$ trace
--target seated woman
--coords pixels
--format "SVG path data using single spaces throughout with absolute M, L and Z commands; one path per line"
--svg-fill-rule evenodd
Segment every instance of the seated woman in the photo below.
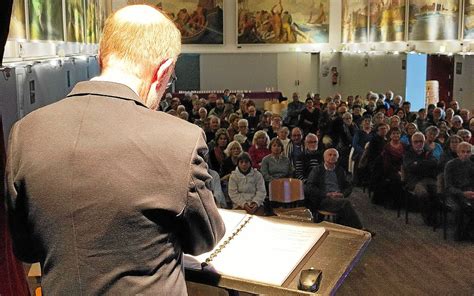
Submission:
M 383 170 L 382 172 L 383 178 L 379 184 L 378 189 L 375 190 L 374 194 L 380 194 L 384 197 L 380 199 L 385 202 L 385 204 L 390 206 L 399 205 L 402 185 L 401 180 L 401 167 L 404 153 L 406 149 L 404 144 L 400 142 L 401 130 L 397 127 L 393 127 L 389 133 L 390 142 L 385 145 L 382 152 Z
M 364 175 L 364 171 L 359 168 L 359 161 L 364 151 L 366 145 L 372 138 L 374 134 L 372 132 L 372 121 L 371 117 L 363 117 L 361 124 L 361 128 L 356 131 L 353 138 L 352 145 L 354 151 L 352 157 L 353 162 L 354 160 L 354 165 L 353 180 L 354 184 L 362 184 L 361 180 L 366 180 L 367 176 Z
M 249 150 L 249 154 L 252 160 L 252 167 L 258 169 L 260 169 L 263 158 L 269 154 L 270 154 L 270 150 L 268 148 L 269 138 L 266 132 L 262 130 L 258 130 L 255 134 L 253 138 L 252 145 Z
M 414 123 L 407 123 L 405 126 L 405 130 L 406 132 L 402 134 L 401 138 L 401 142 L 406 145 L 411 145 L 411 138 L 414 133 L 418 131 L 418 128 L 416 124 Z
M 283 143 L 277 138 L 275 138 L 270 141 L 270 147 L 271 153 L 263 158 L 261 165 L 261 172 L 263 176 L 266 183 L 270 183 L 272 180 L 280 178 L 286 178 L 292 176 L 292 166 L 290 161 L 288 157 L 283 154 Z
M 448 138 L 446 147 L 445 148 L 440 158 L 439 163 L 439 167 L 442 173 L 444 170 L 446 163 L 453 159 L 457 158 L 457 148 L 458 144 L 462 142 L 462 138 L 457 135 L 453 135 Z
M 232 171 L 234 171 L 237 166 L 238 162 L 238 158 L 241 154 L 243 151 L 242 152 L 242 147 L 239 142 L 234 140 L 235 141 L 230 142 L 224 152 L 226 156 L 226 157 L 223 162 L 220 173 L 221 179 L 222 180 L 228 180 Z
M 261 173 L 251 167 L 251 160 L 249 154 L 244 152 L 239 156 L 237 168 L 232 173 L 229 179 L 228 190 L 229 196 L 232 202 L 232 208 L 237 209 L 242 209 L 250 214 L 263 215 L 264 213 L 263 203 L 266 196 L 266 191 L 263 177 Z
M 224 150 L 225 150 L 229 142 L 229 137 L 228 139 L 227 131 L 224 129 L 219 129 L 216 133 L 215 139 L 215 143 L 214 147 L 210 149 L 209 156 L 209 160 L 210 168 L 216 171 L 216 172 L 220 172 L 223 163 L 225 158 Z
M 439 134 L 439 129 L 435 126 L 429 126 L 425 131 L 426 140 L 425 145 L 425 149 L 432 152 L 433 157 L 438 161 L 439 161 L 442 153 L 443 153 L 443 149 L 441 145 L 440 144 L 436 142 L 436 140 Z

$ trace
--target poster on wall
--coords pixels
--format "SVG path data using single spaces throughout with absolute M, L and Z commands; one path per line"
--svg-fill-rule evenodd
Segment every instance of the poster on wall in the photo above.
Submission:
M 368 26 L 368 0 L 342 0 L 342 43 L 354 43 L 367 42 L 368 38 L 367 34 Z
M 84 42 L 84 28 L 85 30 L 84 21 L 84 4 L 83 0 L 68 0 L 64 3 L 66 4 L 66 30 L 67 32 L 66 41 L 71 42 Z
M 237 26 L 238 44 L 277 44 L 300 43 L 325 43 L 329 42 L 329 0 L 314 0 L 310 1 L 288 0 L 237 0 L 237 16 L 238 22 Z
M 405 0 L 370 0 L 369 11 L 370 26 L 369 37 L 371 42 L 383 42 L 404 41 L 405 23 Z
M 62 41 L 64 40 L 63 27 L 62 0 L 51 0 L 47 1 L 39 0 L 28 0 L 28 12 L 30 39 L 33 40 L 41 40 Z
M 127 4 L 146 4 L 154 6 L 164 11 L 174 22 L 180 31 L 182 36 L 182 44 L 224 44 L 223 26 L 223 0 L 163 0 L 159 1 L 145 0 L 129 0 Z
M 464 19 L 464 39 L 473 40 L 474 40 L 474 0 L 465 0 Z
M 415 40 L 431 41 L 444 40 L 454 40 L 458 39 L 459 0 L 439 0 L 435 1 L 431 0 L 409 0 L 409 33 L 408 40 Z
M 110 0 L 99 0 L 99 3 L 97 11 L 96 10 L 97 16 L 97 23 L 98 27 L 97 30 L 99 33 L 99 37 L 100 37 L 102 30 L 105 24 L 105 22 L 109 14 L 109 9 L 111 5 Z
M 22 40 L 26 39 L 25 20 L 25 9 L 23 0 L 14 0 L 12 10 L 8 39 L 13 39 Z
M 89 1 L 85 1 L 85 24 L 86 34 L 85 38 L 86 43 L 98 43 L 99 39 L 98 36 L 97 13 L 98 6 L 100 1 L 96 0 L 91 0 Z

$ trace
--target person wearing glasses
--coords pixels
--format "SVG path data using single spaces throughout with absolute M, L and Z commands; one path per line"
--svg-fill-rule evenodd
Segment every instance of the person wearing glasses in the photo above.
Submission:
M 319 141 L 317 136 L 313 133 L 309 133 L 305 138 L 305 146 L 304 153 L 299 156 L 296 160 L 295 165 L 295 177 L 304 181 L 307 179 L 309 174 L 313 168 L 321 164 L 323 157 L 322 152 L 318 150 L 318 145 Z
M 402 179 L 405 181 L 407 190 L 413 194 L 417 200 L 419 208 L 421 209 L 423 218 L 427 225 L 434 225 L 436 216 L 434 209 L 434 199 L 436 192 L 436 179 L 438 171 L 438 164 L 431 151 L 426 148 L 425 144 L 426 140 L 424 134 L 420 132 L 415 132 L 412 136 L 411 146 L 408 148 L 403 157 L 402 168 Z
M 241 144 L 243 151 L 248 152 L 251 146 L 251 143 L 248 136 L 249 129 L 248 125 L 248 121 L 245 119 L 240 119 L 238 122 L 238 130 L 239 130 L 238 134 L 234 135 L 234 140 L 238 141 Z
M 204 158 L 207 153 L 204 132 L 197 126 L 156 110 L 172 73 L 181 49 L 181 35 L 173 22 L 154 7 L 143 5 L 131 5 L 117 11 L 105 21 L 99 52 L 100 76 L 89 81 L 79 82 L 65 99 L 32 112 L 15 124 L 10 135 L 7 171 L 8 193 L 7 201 L 15 255 L 25 262 L 40 262 L 42 267 L 42 290 L 45 295 L 75 294 L 82 295 L 187 295 L 183 264 L 183 252 L 196 255 L 212 250 L 225 233 L 225 226 L 218 212 L 213 195 L 207 184 L 212 180 Z

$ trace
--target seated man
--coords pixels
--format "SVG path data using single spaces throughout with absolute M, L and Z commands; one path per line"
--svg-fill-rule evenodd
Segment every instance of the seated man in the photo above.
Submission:
M 229 177 L 228 191 L 229 196 L 233 204 L 232 208 L 237 209 L 242 209 L 250 214 L 263 215 L 264 213 L 263 203 L 266 196 L 266 192 L 264 180 L 262 175 L 258 170 L 251 167 L 251 160 L 249 154 L 244 152 L 239 156 L 237 168 L 232 172 L 230 178 Z
M 403 180 L 406 181 L 406 188 L 417 198 L 424 220 L 427 225 L 432 225 L 435 223 L 434 206 L 435 206 L 434 199 L 436 192 L 436 178 L 438 165 L 436 159 L 433 157 L 432 152 L 425 148 L 425 137 L 423 133 L 419 132 L 415 132 L 412 136 L 412 144 L 407 150 L 403 158 L 402 170 Z
M 361 222 L 350 201 L 346 198 L 352 191 L 352 186 L 346 177 L 345 171 L 340 167 L 336 166 L 339 155 L 337 149 L 331 148 L 325 151 L 323 157 L 324 163 L 313 168 L 307 179 L 304 189 L 307 206 L 314 215 L 317 210 L 323 210 L 337 213 L 338 223 L 351 227 L 362 229 L 363 227 Z
M 303 153 L 296 159 L 295 164 L 295 177 L 304 181 L 308 178 L 308 176 L 313 168 L 321 164 L 322 162 L 322 152 L 318 150 L 318 138 L 314 133 L 309 133 L 305 138 L 305 148 Z
M 458 157 L 448 162 L 445 168 L 445 184 L 446 192 L 453 198 L 460 208 L 459 217 L 461 223 L 456 231 L 456 237 L 460 239 L 464 238 L 464 231 L 468 229 L 461 226 L 463 221 L 464 215 L 470 215 L 470 224 L 474 223 L 474 162 L 470 159 L 472 154 L 471 149 L 472 149 L 472 145 L 466 142 L 461 142 L 457 148 L 457 153 Z M 471 225 L 470 229 L 474 230 Z

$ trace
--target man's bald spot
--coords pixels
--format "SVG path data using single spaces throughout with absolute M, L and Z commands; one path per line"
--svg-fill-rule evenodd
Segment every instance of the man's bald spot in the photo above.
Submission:
M 140 24 L 147 24 L 158 23 L 168 18 L 162 13 L 156 9 L 150 6 L 146 5 L 129 5 L 117 11 L 113 16 L 114 20 L 120 22 L 124 22 Z

